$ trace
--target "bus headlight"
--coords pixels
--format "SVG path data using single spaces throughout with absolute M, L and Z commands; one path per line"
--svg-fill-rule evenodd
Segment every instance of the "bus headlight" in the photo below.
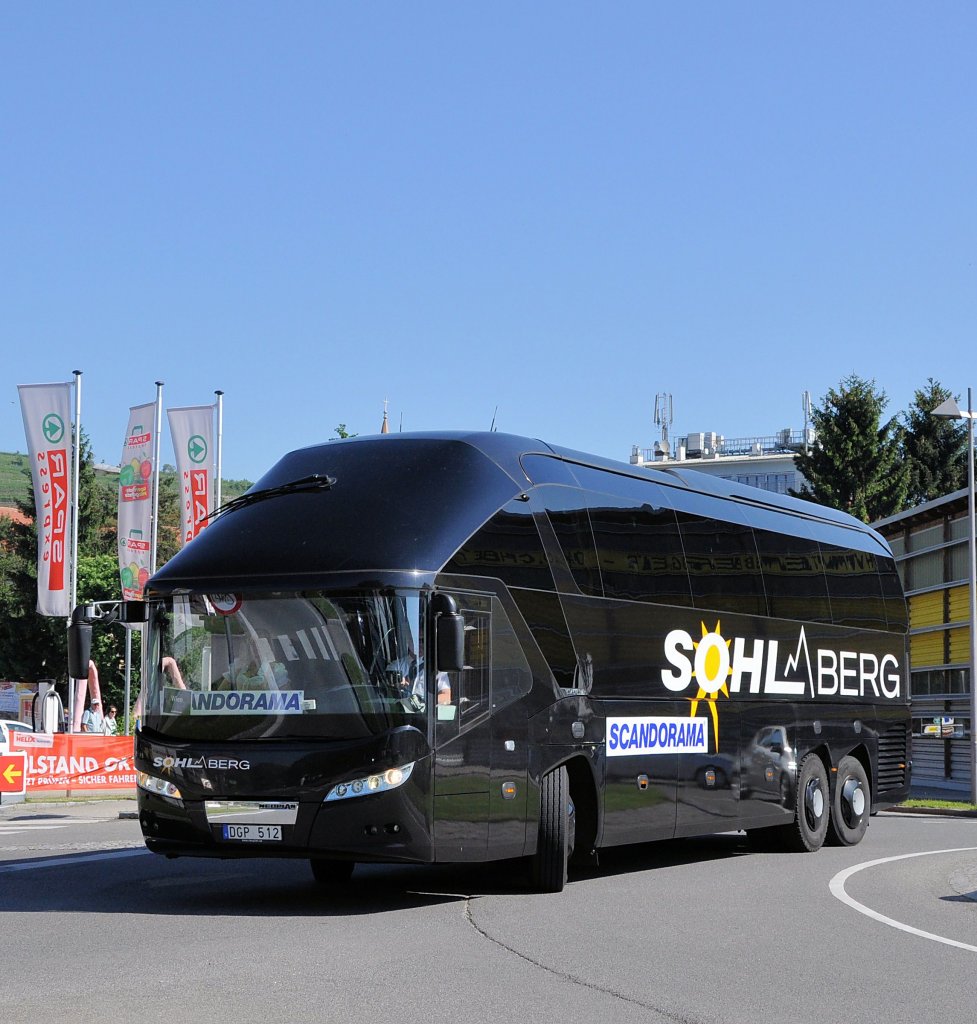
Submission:
M 396 767 L 361 778 L 338 784 L 331 789 L 324 798 L 324 802 L 348 799 L 364 795 L 391 790 L 403 785 L 411 775 L 414 766 L 413 762 L 404 766 Z
M 148 792 L 182 802 L 182 794 L 178 787 L 170 781 L 150 775 L 140 770 L 137 774 L 137 785 Z

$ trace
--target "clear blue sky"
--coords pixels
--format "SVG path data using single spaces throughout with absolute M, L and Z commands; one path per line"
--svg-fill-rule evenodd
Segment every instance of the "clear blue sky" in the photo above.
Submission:
M 15 385 L 65 379 L 83 369 L 83 420 L 100 460 L 118 462 L 130 405 L 151 401 L 162 378 L 166 405 L 204 404 L 225 391 L 224 475 L 255 479 L 286 450 L 329 438 L 340 421 L 359 434 L 379 429 L 385 398 L 393 429 L 489 428 L 497 406 L 497 428 L 626 460 L 633 444 L 652 445 L 654 394 L 674 395 L 674 435 L 705 429 L 739 437 L 802 426 L 801 391 L 816 401 L 852 372 L 877 382 L 898 413 L 930 375 L 964 395 L 977 381 L 977 9 L 975 3 L 576 3 L 334 2 L 313 3 L 6 3 L 0 9 L 0 340 L 3 374 L 0 450 L 26 449 Z

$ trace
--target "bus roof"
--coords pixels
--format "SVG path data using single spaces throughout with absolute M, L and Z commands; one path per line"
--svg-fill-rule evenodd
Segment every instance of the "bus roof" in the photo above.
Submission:
M 564 483 L 575 465 L 765 509 L 786 516 L 785 533 L 791 517 L 800 517 L 859 534 L 857 547 L 876 546 L 881 553 L 889 550 L 884 540 L 863 523 L 840 511 L 715 478 L 691 469 L 640 469 L 626 464 L 548 444 L 544 441 L 495 432 L 430 432 L 364 436 L 303 447 L 284 455 L 249 491 L 245 502 L 220 516 L 154 575 L 147 588 L 148 593 L 201 586 L 234 588 L 242 585 L 313 586 L 315 577 L 339 572 L 436 574 L 464 542 L 506 503 L 537 484 Z M 290 485 L 313 478 L 322 486 L 290 489 Z

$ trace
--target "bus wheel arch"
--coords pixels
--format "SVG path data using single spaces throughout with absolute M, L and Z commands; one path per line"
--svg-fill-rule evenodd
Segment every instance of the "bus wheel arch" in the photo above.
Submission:
M 571 838 L 572 853 L 571 861 L 574 865 L 587 866 L 596 864 L 596 849 L 599 832 L 599 807 L 597 786 L 591 765 L 584 757 L 577 756 L 570 759 L 565 766 L 568 773 L 570 799 L 574 808 L 574 820 L 575 834 Z
M 861 759 L 853 753 L 840 758 L 834 781 L 828 839 L 832 845 L 852 846 L 861 841 L 868 826 L 871 809 L 871 787 L 868 773 Z

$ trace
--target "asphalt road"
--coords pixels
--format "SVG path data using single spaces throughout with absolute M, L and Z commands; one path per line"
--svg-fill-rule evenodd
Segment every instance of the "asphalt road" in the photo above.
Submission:
M 826 848 L 813 855 L 756 853 L 736 834 L 603 852 L 599 871 L 577 878 L 559 895 L 534 895 L 514 863 L 482 868 L 361 867 L 338 895 L 319 890 L 305 862 L 168 860 L 142 852 L 137 821 L 119 818 L 133 803 L 111 802 L 84 805 L 0 807 L 0 968 L 5 1022 L 298 1022 L 524 1022 L 743 1022 L 779 1020 L 860 1024 L 973 1020 L 977 1001 L 977 820 L 885 814 L 875 818 L 863 843 L 851 849 Z

